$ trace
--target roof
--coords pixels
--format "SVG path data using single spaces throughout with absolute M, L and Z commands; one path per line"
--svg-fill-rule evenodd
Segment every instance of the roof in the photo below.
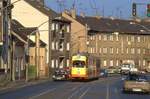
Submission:
M 31 27 L 29 28 L 25 27 L 17 21 L 16 20 L 12 20 L 11 23 L 11 27 L 13 32 L 14 32 L 19 36 L 25 41 L 27 41 L 28 37 L 27 36 L 31 34 L 31 33 L 36 31 L 37 28 L 35 27 Z M 40 39 L 40 46 L 43 47 L 47 45 L 42 41 Z M 20 43 L 18 39 L 17 40 L 14 34 L 13 37 L 14 35 L 14 40 L 20 44 L 22 45 L 23 42 L 20 41 Z M 30 44 L 30 46 L 35 46 L 35 43 L 33 41 L 29 40 Z
M 111 18 L 99 18 L 87 16 L 83 17 L 82 16 L 78 16 L 77 15 L 76 20 L 79 22 L 83 25 L 86 25 L 87 24 L 90 29 L 90 30 L 104 32 L 112 32 L 127 33 L 132 33 L 130 34 L 134 33 L 133 34 L 135 33 L 146 34 L 150 34 L 150 33 L 148 33 L 148 31 L 141 26 L 138 24 L 140 24 L 150 29 L 150 22 L 136 22 L 132 20 L 115 19 Z M 135 24 L 131 24 L 131 22 L 135 22 Z M 145 30 L 143 31 L 141 33 L 141 30 Z
M 67 19 L 61 16 L 62 15 L 55 12 L 55 11 L 45 6 L 44 6 L 42 2 L 37 0 L 24 0 L 33 7 L 37 9 L 46 15 L 51 17 L 53 20 L 53 21 L 57 21 L 55 20 L 59 21 L 68 22 L 72 22 Z
M 58 14 L 54 11 L 53 10 L 48 8 L 48 7 L 45 6 L 37 0 L 23 0 L 25 1 L 33 7 L 37 9 L 48 16 L 51 16 L 49 17 L 54 18 L 58 16 Z

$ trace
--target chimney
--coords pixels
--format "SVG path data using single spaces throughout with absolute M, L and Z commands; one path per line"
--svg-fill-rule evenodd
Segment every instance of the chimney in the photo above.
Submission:
M 71 9 L 71 14 L 72 18 L 76 19 L 76 10 L 75 9 Z
M 80 16 L 85 17 L 85 13 L 83 11 L 82 13 L 81 11 Z
M 100 19 L 102 17 L 98 15 L 94 16 L 98 19 Z

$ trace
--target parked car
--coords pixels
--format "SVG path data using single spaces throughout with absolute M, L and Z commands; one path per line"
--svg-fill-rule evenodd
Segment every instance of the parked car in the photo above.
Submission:
M 101 69 L 100 72 L 100 77 L 107 77 L 108 75 L 108 71 L 105 69 Z
M 124 81 L 123 87 L 123 91 L 126 92 L 132 91 L 133 92 L 139 92 L 150 93 L 150 83 L 147 78 L 144 74 L 132 74 L 130 73 L 126 78 Z
M 55 70 L 55 72 L 54 72 L 52 77 L 54 81 L 59 80 L 68 80 L 69 79 L 69 75 L 68 75 L 67 71 L 66 71 L 62 69 L 57 69 L 59 70 Z

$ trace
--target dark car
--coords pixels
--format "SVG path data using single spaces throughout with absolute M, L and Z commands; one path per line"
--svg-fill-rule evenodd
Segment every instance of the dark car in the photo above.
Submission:
M 132 91 L 133 92 L 141 92 L 150 93 L 150 83 L 147 78 L 144 74 L 129 74 L 124 81 L 124 83 L 123 88 L 124 92 Z
M 54 72 L 52 77 L 54 81 L 55 79 L 55 81 L 58 80 L 68 80 L 69 78 L 67 71 L 66 71 L 62 69 L 57 69 L 59 70 L 55 70 L 55 72 Z
M 100 72 L 100 77 L 107 77 L 108 75 L 108 71 L 105 69 L 101 69 Z

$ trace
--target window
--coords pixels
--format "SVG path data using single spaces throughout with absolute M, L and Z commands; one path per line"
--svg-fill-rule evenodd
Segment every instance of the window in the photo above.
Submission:
M 146 41 L 146 37 L 144 35 L 143 40 L 144 44 Z
M 140 42 L 141 39 L 138 35 L 137 40 L 137 42 Z
M 110 66 L 113 66 L 113 60 L 110 60 Z
M 68 34 L 70 31 L 70 27 L 71 26 L 67 25 L 67 30 Z
M 62 51 L 63 51 L 64 47 L 64 43 L 61 43 L 59 46 L 59 50 Z
M 93 48 L 93 53 L 95 53 L 95 48 Z
M 71 44 L 67 43 L 67 48 L 68 52 L 70 49 L 70 45 Z
M 91 36 L 93 37 L 93 40 L 95 40 L 95 36 Z
M 56 43 L 52 42 L 52 50 L 55 50 L 55 44 Z
M 90 36 L 90 40 L 92 40 L 92 36 Z
M 140 48 L 138 48 L 137 51 L 138 54 L 142 53 L 141 52 Z
M 99 35 L 99 40 L 101 40 L 101 35 Z
M 134 42 L 134 36 L 131 36 L 131 42 Z
M 146 52 L 145 48 L 144 50 L 143 48 L 143 54 L 147 53 Z
M 92 53 L 92 46 L 90 49 L 90 53 Z
M 103 35 L 103 40 L 106 41 L 107 39 L 107 35 Z
M 52 23 L 52 25 L 51 28 L 52 26 L 51 30 L 55 30 L 55 23 Z
M 119 60 L 116 61 L 116 66 L 119 66 Z
M 99 53 L 101 53 L 101 48 L 99 48 Z
M 56 30 L 58 30 L 59 29 L 58 22 L 56 25 Z
M 129 51 L 129 48 L 126 48 L 126 52 L 128 55 Z
M 107 48 L 103 48 L 103 53 L 107 54 L 105 53 L 107 53 Z
M 113 48 L 111 46 L 110 51 L 110 53 L 113 54 Z
M 55 60 L 51 60 L 51 64 L 52 62 L 51 67 L 54 68 L 54 64 L 55 66 L 54 61 Z
M 119 51 L 119 48 L 116 48 L 116 52 L 118 55 Z
M 116 41 L 119 41 L 119 37 L 120 36 L 116 35 Z
M 129 40 L 129 36 L 127 36 L 127 43 Z
M 69 59 L 67 59 L 67 67 L 69 67 Z
M 58 50 L 58 42 L 56 42 L 56 50 Z
M 56 60 L 56 68 L 58 68 L 58 60 Z
M 110 35 L 110 41 L 113 41 L 113 35 Z
M 146 60 L 143 60 L 143 66 L 147 65 L 146 64 Z
M 135 49 L 133 48 L 131 48 L 131 54 L 134 54 L 135 53 Z
M 105 59 L 103 62 L 104 66 L 107 66 L 107 61 Z
M 141 65 L 141 61 L 139 59 L 138 65 L 140 66 Z

